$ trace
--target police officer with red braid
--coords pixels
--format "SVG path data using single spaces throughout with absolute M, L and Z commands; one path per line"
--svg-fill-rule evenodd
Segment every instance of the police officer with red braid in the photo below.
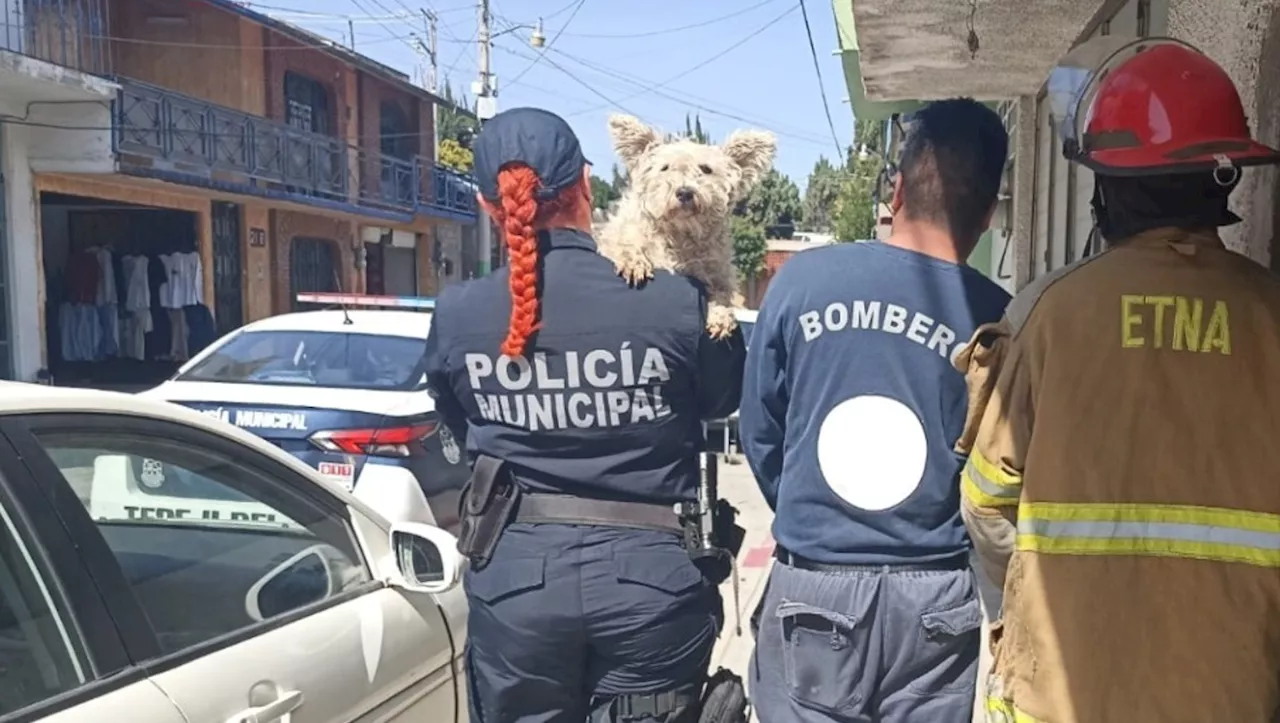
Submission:
M 441 420 L 465 440 L 474 471 L 463 501 L 460 550 L 472 560 L 464 582 L 470 608 L 467 656 L 471 719 L 480 723 L 692 723 L 697 720 L 711 652 L 723 617 L 717 583 L 694 560 L 681 510 L 697 500 L 704 420 L 727 417 L 738 405 L 745 352 L 741 332 L 717 342 L 705 332 L 707 296 L 699 281 L 661 271 L 640 288 L 631 288 L 597 250 L 591 235 L 590 168 L 574 133 L 562 118 L 541 109 L 521 108 L 502 112 L 484 125 L 473 145 L 480 204 L 503 231 L 511 262 L 491 275 L 448 288 L 438 298 L 426 353 L 427 374 Z

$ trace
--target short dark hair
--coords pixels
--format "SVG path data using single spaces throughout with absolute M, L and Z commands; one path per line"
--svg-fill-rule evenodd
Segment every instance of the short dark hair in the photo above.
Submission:
M 934 223 L 949 229 L 956 242 L 968 246 L 975 244 L 982 232 L 986 215 L 996 201 L 1008 153 L 1008 135 L 999 116 L 990 108 L 970 98 L 954 98 L 930 103 L 910 116 L 899 162 L 900 182 L 904 183 L 903 209 L 906 218 Z

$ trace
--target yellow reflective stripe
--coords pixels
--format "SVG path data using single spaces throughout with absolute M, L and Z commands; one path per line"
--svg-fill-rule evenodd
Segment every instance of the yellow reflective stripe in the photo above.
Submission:
M 1021 494 L 1021 480 L 987 460 L 976 448 L 971 454 L 962 472 L 962 493 L 968 500 L 980 506 L 993 507 L 1018 505 Z
M 1025 503 L 1019 506 L 1017 549 L 1052 554 L 1099 555 L 1144 555 L 1189 558 L 1240 563 L 1280 568 L 1280 515 L 1213 507 L 1146 504 L 1119 504 Z
M 964 497 L 976 505 L 983 507 L 1007 507 L 1018 506 L 1020 499 L 1020 489 L 994 488 L 1002 494 L 992 494 L 987 491 L 989 488 L 980 477 L 976 477 L 971 470 L 971 466 L 967 464 L 961 474 L 961 492 Z
M 988 460 L 976 447 L 971 453 L 968 462 L 967 467 L 973 470 L 977 475 L 996 487 L 1019 487 L 1023 484 L 1021 474 L 1007 472 L 999 465 Z
M 987 696 L 986 701 L 986 723 L 1042 723 L 1039 720 L 1019 710 L 1009 701 L 999 697 Z

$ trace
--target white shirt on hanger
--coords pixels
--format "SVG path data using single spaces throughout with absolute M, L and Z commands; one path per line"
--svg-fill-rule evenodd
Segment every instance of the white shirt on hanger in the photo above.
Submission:
M 96 293 L 96 305 L 117 304 L 118 300 L 112 253 L 109 249 L 100 247 L 94 251 L 100 267 L 100 278 Z
M 123 257 L 122 262 L 126 287 L 124 305 L 127 310 L 134 311 L 149 309 L 151 300 L 148 270 L 149 260 L 143 255 L 131 255 Z
M 203 276 L 200 255 L 194 251 L 160 256 L 165 267 L 168 280 L 161 290 L 161 305 L 167 308 L 178 308 L 203 303 Z

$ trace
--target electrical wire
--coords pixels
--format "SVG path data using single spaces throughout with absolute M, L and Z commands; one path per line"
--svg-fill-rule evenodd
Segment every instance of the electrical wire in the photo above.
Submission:
M 580 85 L 593 94 L 605 101 L 611 107 L 615 107 L 637 117 L 642 117 L 638 114 L 626 108 L 623 104 L 606 95 L 553 60 L 544 57 L 546 62 Z M 495 45 L 494 47 L 514 56 L 529 60 L 533 58 L 525 53 L 518 52 L 504 46 Z
M 811 54 L 818 82 L 825 114 L 832 138 L 837 150 L 837 157 L 843 154 L 844 150 L 836 132 L 822 75 L 810 24 L 804 0 L 799 0 Z
M 509 88 L 514 85 L 542 60 L 571 23 L 585 3 L 586 0 L 578 0 L 577 4 L 568 18 L 556 33 L 546 44 L 541 50 L 535 59 L 531 62 L 510 81 L 504 84 L 504 88 Z
M 647 87 L 622 99 L 627 100 L 635 98 L 657 89 L 663 88 L 716 61 L 768 30 L 798 9 L 798 5 L 792 5 L 785 12 L 769 21 L 743 38 L 710 57 L 672 77 Z M 601 109 L 598 105 L 597 107 L 575 112 L 569 115 L 577 115 Z
M 413 52 L 416 54 L 420 50 L 418 46 L 406 39 L 401 38 L 401 42 Z M 387 12 L 393 12 L 379 0 L 369 0 L 381 9 Z M 397 32 L 384 22 L 380 21 L 377 23 L 389 32 L 393 37 Z M 360 4 L 360 0 L 349 0 L 352 4 L 363 12 L 369 14 L 365 7 Z M 410 33 L 410 36 L 417 40 L 416 36 Z M 354 45 L 354 37 L 353 39 L 353 47 Z
M 764 0 L 750 6 L 731 13 L 692 24 L 658 30 L 635 33 L 605 33 L 601 34 L 589 33 L 566 33 L 568 37 L 597 39 L 629 39 L 651 37 L 680 32 L 691 29 L 703 27 L 738 17 L 761 7 L 777 2 L 779 0 Z
M 818 141 L 816 135 L 779 129 L 788 127 L 779 123 L 747 116 L 745 111 L 721 105 L 718 109 L 705 104 L 712 102 L 683 92 L 678 96 L 667 90 L 653 89 L 648 92 L 667 100 L 699 110 L 714 116 L 722 117 L 753 125 L 769 128 L 777 133 L 809 144 L 827 146 L 827 140 Z M 582 66 L 631 85 L 643 88 L 651 88 L 652 82 L 591 62 L 557 49 L 555 53 Z
M 578 0 L 570 0 L 569 3 L 557 10 L 547 15 L 543 16 L 543 20 L 549 20 L 554 18 L 573 8 L 576 1 Z
M 236 51 L 244 49 L 245 45 L 237 44 L 197 43 L 182 41 L 165 41 L 123 37 L 97 33 L 77 33 L 80 38 L 102 40 L 131 45 Z M 338 41 L 324 37 L 295 25 L 293 30 L 315 36 L 320 42 L 310 42 L 302 40 L 294 40 L 292 45 L 260 46 L 262 51 L 310 51 L 331 52 L 335 50 L 351 51 Z M 22 32 L 28 27 L 21 23 L 8 23 L 0 22 L 0 26 L 12 32 L 15 27 Z M 413 38 L 412 34 L 404 36 L 395 36 L 383 38 L 377 42 L 393 42 Z

